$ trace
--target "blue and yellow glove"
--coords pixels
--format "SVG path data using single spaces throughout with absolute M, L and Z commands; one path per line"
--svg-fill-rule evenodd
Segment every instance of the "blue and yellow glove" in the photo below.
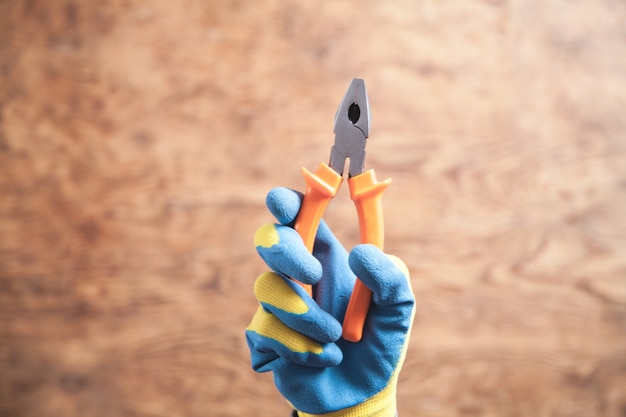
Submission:
M 414 298 L 411 290 L 406 266 L 397 258 L 386 255 L 373 245 L 358 245 L 348 254 L 323 221 L 320 225 L 316 238 L 313 255 L 309 254 L 297 232 L 291 227 L 300 208 L 301 195 L 284 188 L 275 188 L 267 195 L 267 206 L 279 223 L 262 226 L 255 234 L 255 244 L 260 255 L 272 270 L 258 277 L 254 290 L 260 306 L 246 331 L 253 369 L 259 372 L 272 371 L 277 388 L 296 410 L 299 416 L 360 417 L 388 417 L 396 415 L 396 383 L 405 355 L 414 312 Z M 355 274 L 373 291 L 373 297 L 361 341 L 354 343 L 341 339 L 341 325 L 355 281 Z M 301 286 L 287 277 L 313 285 L 314 301 Z

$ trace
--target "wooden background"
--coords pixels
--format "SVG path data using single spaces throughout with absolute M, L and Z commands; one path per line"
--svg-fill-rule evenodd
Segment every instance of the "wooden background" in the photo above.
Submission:
M 409 265 L 417 301 L 416 321 L 398 395 L 400 416 L 626 416 L 626 4 L 623 0 L 316 1 L 122 1 L 0 0 L 0 417 L 166 416 L 288 416 L 289 408 L 274 388 L 270 375 L 252 372 L 243 332 L 256 307 L 251 288 L 255 277 L 265 270 L 251 245 L 255 228 L 271 219 L 264 207 L 265 191 L 279 185 L 302 189 L 301 165 L 312 169 L 329 158 L 334 112 L 352 76 L 366 78 L 373 112 L 367 165 L 394 182 L 385 195 L 387 251 L 401 256 Z M 345 192 L 329 206 L 328 220 L 349 248 L 358 237 L 355 212 Z

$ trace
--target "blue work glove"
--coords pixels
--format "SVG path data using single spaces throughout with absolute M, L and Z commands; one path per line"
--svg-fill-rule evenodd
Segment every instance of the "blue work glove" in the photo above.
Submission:
M 360 417 L 387 417 L 396 415 L 396 383 L 405 355 L 414 312 L 414 297 L 411 290 L 406 266 L 397 258 L 386 255 L 373 245 L 358 245 L 348 254 L 323 221 L 318 228 L 313 254 L 309 254 L 297 232 L 291 227 L 300 208 L 301 195 L 284 188 L 275 188 L 267 195 L 267 206 L 279 223 L 263 225 L 255 234 L 255 244 L 260 255 L 272 270 L 259 276 L 254 289 L 260 306 L 246 331 L 253 369 L 259 372 L 272 371 L 277 388 L 297 411 L 299 416 L 313 416 L 320 415 Z M 373 297 L 361 341 L 354 343 L 341 339 L 341 325 L 355 281 L 355 274 L 373 291 Z M 287 277 L 313 285 L 314 301 L 301 286 Z

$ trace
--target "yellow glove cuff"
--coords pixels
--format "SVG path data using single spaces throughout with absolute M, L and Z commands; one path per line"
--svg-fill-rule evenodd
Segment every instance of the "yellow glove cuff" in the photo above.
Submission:
M 298 417 L 396 417 L 396 393 L 397 371 L 392 377 L 388 385 L 382 391 L 365 401 L 352 407 L 325 414 L 310 414 L 298 411 Z

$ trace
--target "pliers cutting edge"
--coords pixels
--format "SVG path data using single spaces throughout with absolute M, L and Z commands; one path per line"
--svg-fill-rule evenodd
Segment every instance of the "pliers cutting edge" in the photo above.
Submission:
M 328 204 L 337 192 L 343 180 L 345 161 L 349 158 L 348 182 L 351 198 L 355 204 L 359 220 L 360 235 L 361 243 L 371 243 L 382 249 L 384 240 L 384 228 L 381 199 L 384 191 L 390 183 L 391 178 L 378 183 L 373 169 L 364 172 L 365 147 L 370 127 L 370 111 L 364 80 L 355 78 L 351 82 L 337 111 L 334 127 L 335 141 L 331 153 L 329 166 L 322 161 L 314 173 L 302 167 L 302 171 L 306 185 L 306 192 L 294 226 L 302 238 L 308 250 L 312 252 L 316 233 L 323 214 Z M 363 327 L 368 311 L 372 293 L 361 281 L 357 279 L 349 302 L 344 320 L 342 337 L 348 341 L 357 342 L 362 338 Z M 303 285 L 311 295 L 311 287 L 303 284 Z

